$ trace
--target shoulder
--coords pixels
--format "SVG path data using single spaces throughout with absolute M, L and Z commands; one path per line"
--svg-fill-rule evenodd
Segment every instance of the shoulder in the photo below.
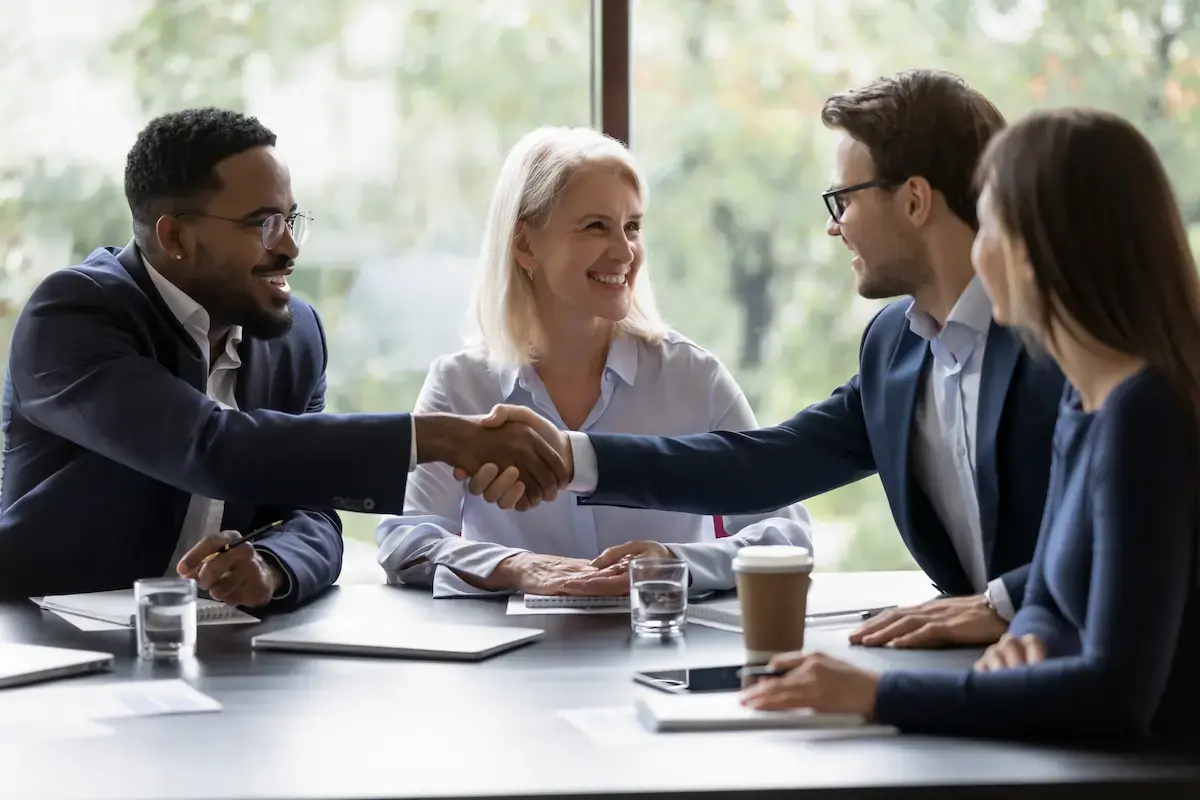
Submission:
M 56 269 L 41 280 L 31 295 L 30 301 L 65 300 L 80 299 L 90 296 L 99 297 L 111 292 L 118 296 L 129 293 L 141 293 L 137 285 L 117 261 L 110 248 L 98 248 L 81 263 Z
M 864 330 L 864 342 L 869 338 L 878 339 L 882 338 L 893 339 L 910 329 L 907 313 L 913 301 L 911 297 L 904 297 L 893 301 L 887 304 L 874 315 Z
M 715 378 L 728 375 L 728 371 L 717 356 L 676 331 L 670 330 L 656 343 L 638 339 L 637 343 L 639 356 L 638 377 L 649 374 L 668 380 L 689 382 L 696 381 L 710 382 Z
M 1186 400 L 1169 382 L 1163 374 L 1152 368 L 1145 368 L 1119 385 L 1109 396 L 1095 418 L 1096 456 L 1100 458 L 1103 466 L 1115 466 L 1130 462 L 1139 453 L 1145 453 L 1165 465 L 1175 459 L 1185 461 L 1190 465 L 1196 458 L 1199 433 L 1194 415 Z M 1070 398 L 1074 394 L 1068 390 L 1063 396 Z
M 456 352 L 438 357 L 431 363 L 422 394 L 437 394 L 439 406 L 452 409 L 453 413 L 468 414 L 486 413 L 497 403 L 504 399 L 501 384 L 505 374 L 511 369 L 515 375 L 516 369 L 497 366 L 492 363 L 486 351 L 480 347 L 472 347 Z

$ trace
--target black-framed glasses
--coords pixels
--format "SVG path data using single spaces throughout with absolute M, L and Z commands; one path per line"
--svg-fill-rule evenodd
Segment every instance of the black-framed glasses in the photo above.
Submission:
M 199 212 L 186 211 L 177 213 L 173 216 L 197 216 L 229 222 L 249 228 L 260 227 L 261 239 L 264 249 L 272 250 L 279 245 L 286 230 L 290 230 L 292 238 L 297 246 L 302 245 L 307 238 L 312 217 L 303 211 L 295 211 L 286 215 L 278 212 L 270 215 L 260 221 L 254 222 Z
M 840 224 L 845 208 L 843 197 L 849 193 L 872 188 L 888 188 L 902 184 L 905 180 L 887 179 L 877 179 L 843 187 L 828 190 L 821 194 L 831 218 L 836 222 Z

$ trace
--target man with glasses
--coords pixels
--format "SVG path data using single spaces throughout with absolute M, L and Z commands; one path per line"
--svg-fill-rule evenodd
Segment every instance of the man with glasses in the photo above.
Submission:
M 858 294 L 873 299 L 904 297 L 880 310 L 862 335 L 859 372 L 827 398 L 772 429 L 671 438 L 561 434 L 543 425 L 543 432 L 573 464 L 572 490 L 584 495 L 579 502 L 713 514 L 740 514 L 783 506 L 879 473 L 900 533 L 914 558 L 944 596 L 918 607 L 883 613 L 852 634 L 851 641 L 868 645 L 925 646 L 954 643 L 988 644 L 1000 637 L 1021 601 L 1047 492 L 1052 435 L 1064 379 L 1055 367 L 1027 356 L 1016 333 L 993 324 L 990 302 L 972 269 L 971 254 L 977 223 L 974 169 L 988 141 L 1004 124 L 1001 114 L 988 100 L 952 74 L 914 69 L 828 99 L 821 115 L 826 126 L 840 133 L 832 188 L 824 193 L 828 232 L 848 246 Z M 490 419 L 537 422 L 528 411 L 504 408 Z M 471 491 L 484 491 L 490 467 L 472 480 Z
M 36 289 L 15 324 L 3 401 L 4 467 L 0 503 L 0 596 L 15 597 L 128 588 L 138 578 L 167 575 L 191 576 L 215 599 L 243 606 L 293 606 L 312 598 L 338 578 L 342 555 L 341 526 L 335 509 L 402 514 L 407 474 L 418 462 L 443 461 L 473 469 L 496 459 L 521 470 L 532 505 L 565 485 L 565 464 L 540 436 L 522 424 L 495 431 L 455 415 L 323 414 L 327 353 L 322 325 L 313 307 L 293 296 L 289 281 L 312 218 L 294 203 L 288 170 L 274 148 L 276 136 L 255 119 L 219 109 L 192 109 L 150 121 L 127 156 L 125 186 L 135 237 L 126 247 L 96 249 L 82 264 L 52 273 Z M 201 562 L 238 535 L 280 521 L 267 535 Z

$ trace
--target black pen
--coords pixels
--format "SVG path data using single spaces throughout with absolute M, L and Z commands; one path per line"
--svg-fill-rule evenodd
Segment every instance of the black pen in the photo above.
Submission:
M 240 538 L 225 544 L 221 548 L 205 557 L 199 564 L 202 566 L 218 556 L 230 550 L 234 547 L 256 540 L 275 528 L 283 524 L 283 520 L 278 520 L 261 527 Z

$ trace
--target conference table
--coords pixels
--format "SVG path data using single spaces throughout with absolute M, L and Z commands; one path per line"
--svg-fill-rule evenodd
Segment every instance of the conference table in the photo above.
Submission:
M 673 639 L 634 638 L 625 614 L 510 616 L 502 599 L 432 599 L 426 591 L 378 585 L 344 585 L 289 615 L 269 615 L 257 625 L 202 626 L 195 658 L 181 663 L 139 661 L 130 631 L 85 632 L 29 602 L 0 604 L 0 640 L 101 650 L 117 654 L 114 671 L 57 682 L 63 686 L 178 677 L 223 704 L 220 712 L 108 720 L 106 734 L 63 738 L 0 735 L 0 798 L 39 798 L 209 800 L 228 798 L 541 798 L 574 796 L 673 797 L 1010 797 L 1200 797 L 1200 759 L 1193 755 L 1105 751 L 1023 743 L 902 735 L 825 739 L 802 730 L 654 734 L 638 727 L 629 710 L 638 692 L 655 692 L 630 680 L 634 669 L 738 663 L 741 655 L 740 634 L 690 623 L 684 636 Z M 345 620 L 391 626 L 425 622 L 530 626 L 546 631 L 538 641 L 475 664 L 256 651 L 249 644 L 254 634 L 318 620 Z M 845 627 L 811 628 L 807 645 L 871 668 L 967 668 L 979 650 L 909 651 L 848 646 Z

